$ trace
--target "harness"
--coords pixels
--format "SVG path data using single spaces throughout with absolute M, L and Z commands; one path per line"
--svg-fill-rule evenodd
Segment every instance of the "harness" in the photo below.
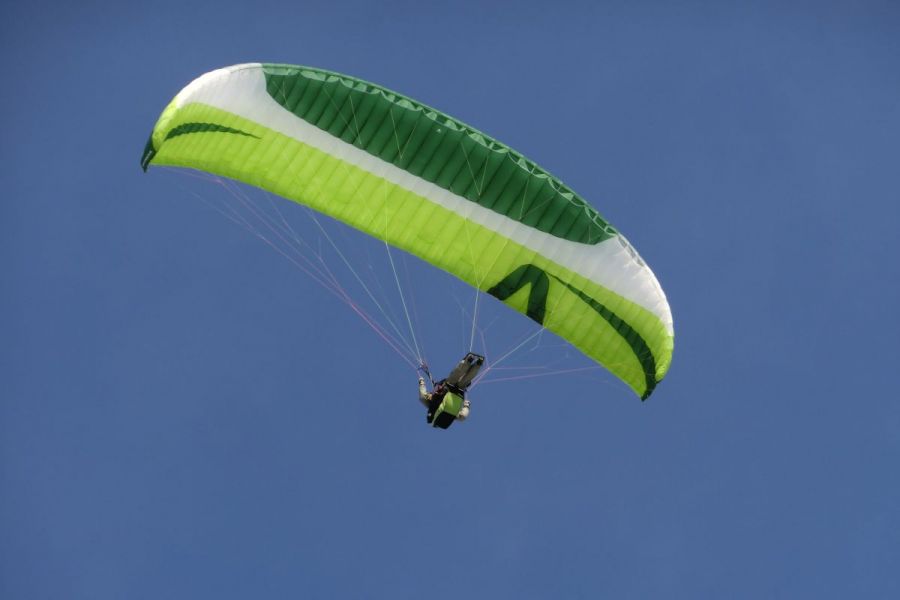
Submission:
M 446 429 L 454 422 L 463 406 L 465 392 L 456 386 L 448 384 L 444 381 L 436 383 L 428 408 L 428 412 L 426 416 L 426 421 L 434 427 Z

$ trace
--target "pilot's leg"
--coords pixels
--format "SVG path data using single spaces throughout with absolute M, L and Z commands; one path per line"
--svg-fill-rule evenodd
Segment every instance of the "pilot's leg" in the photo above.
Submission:
M 483 358 L 479 357 L 474 357 L 468 365 L 465 373 L 460 380 L 459 387 L 463 389 L 467 388 L 472 382 L 477 375 L 483 363 Z

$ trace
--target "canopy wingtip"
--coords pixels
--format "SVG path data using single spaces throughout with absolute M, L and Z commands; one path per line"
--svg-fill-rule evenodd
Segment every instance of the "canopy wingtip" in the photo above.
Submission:
M 152 133 L 146 144 L 140 162 L 142 170 L 145 172 L 147 171 L 150 163 L 154 157 L 157 151 L 155 147 L 154 148 Z

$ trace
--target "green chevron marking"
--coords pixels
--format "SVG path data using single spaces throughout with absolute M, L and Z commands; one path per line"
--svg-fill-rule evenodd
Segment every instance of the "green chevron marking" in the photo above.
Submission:
M 579 289 L 565 282 L 551 274 L 554 278 L 565 286 L 587 304 L 611 325 L 627 342 L 638 359 L 643 369 L 646 383 L 646 389 L 640 399 L 644 400 L 650 396 L 658 382 L 656 378 L 656 362 L 651 350 L 646 342 L 635 329 L 612 311 Z
M 546 304 L 549 291 L 549 276 L 543 269 L 531 264 L 518 267 L 486 292 L 504 301 L 527 285 L 531 286 L 528 299 L 526 315 L 543 326 L 546 312 Z M 550 277 L 558 281 L 575 294 L 613 327 L 626 341 L 640 362 L 645 376 L 646 388 L 641 400 L 647 399 L 657 384 L 656 375 L 656 364 L 652 352 L 646 342 L 634 328 L 605 306 L 581 290 L 551 274 Z
M 543 325 L 546 312 L 546 303 L 549 290 L 549 280 L 545 271 L 532 264 L 525 264 L 515 269 L 500 282 L 486 292 L 504 301 L 526 285 L 532 286 L 529 294 L 526 315 Z
M 182 135 L 194 133 L 210 132 L 229 133 L 251 137 L 259 139 L 259 136 L 233 128 L 213 123 L 195 122 L 184 123 L 176 127 L 169 131 L 165 138 L 167 140 Z
M 168 140 L 172 138 L 187 134 L 209 132 L 227 133 L 251 137 L 259 139 L 259 136 L 237 129 L 213 123 L 203 122 L 191 122 L 181 124 L 168 132 L 164 139 Z M 150 164 L 157 152 L 157 148 L 154 146 L 152 133 L 146 144 L 141 159 L 141 168 L 146 172 Z

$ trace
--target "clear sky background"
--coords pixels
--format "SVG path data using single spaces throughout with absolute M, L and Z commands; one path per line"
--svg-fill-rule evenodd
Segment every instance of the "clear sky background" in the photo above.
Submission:
M 900 410 L 896 390 L 900 293 L 900 10 L 895 2 L 737 3 L 707 2 L 7 2 L 0 9 L 0 159 L 0 598 L 69 598 L 900 598 Z M 482 384 L 473 391 L 473 418 L 444 432 L 429 429 L 415 397 L 415 374 L 360 319 L 276 252 L 210 208 L 223 188 L 158 168 L 142 174 L 137 160 L 161 108 L 189 81 L 212 68 L 248 61 L 290 62 L 332 69 L 383 84 L 450 113 L 525 153 L 572 186 L 631 239 L 665 287 L 675 316 L 676 344 L 671 372 L 645 404 L 606 373 L 591 372 Z M 435 371 L 446 371 L 465 350 L 465 290 L 406 258 L 424 343 Z M 534 329 L 487 297 L 483 317 L 502 319 L 486 336 L 490 358 Z M 582 367 L 586 362 L 546 335 L 533 353 L 538 365 Z M 362 236 L 340 232 L 349 253 L 367 252 Z M 390 273 L 383 252 L 363 268 Z

